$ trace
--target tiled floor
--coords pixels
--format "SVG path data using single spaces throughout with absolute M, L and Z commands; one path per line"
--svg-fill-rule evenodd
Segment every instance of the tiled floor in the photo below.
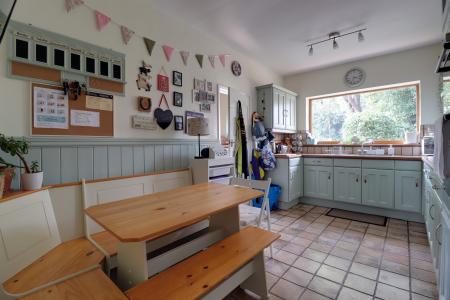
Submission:
M 340 300 L 351 299 L 388 299 L 401 300 L 438 299 L 436 280 L 432 265 L 432 260 L 426 236 L 424 224 L 393 219 L 389 219 L 385 227 L 326 216 L 328 208 L 306 205 L 299 205 L 290 210 L 274 212 L 272 216 L 272 230 L 280 233 L 282 237 L 273 244 L 274 258 L 266 257 L 266 265 L 267 283 L 270 290 L 271 299 L 297 300 L 316 299 L 336 299 Z M 231 299 L 248 298 L 242 296 Z M 267 257 L 270 251 L 266 251 Z

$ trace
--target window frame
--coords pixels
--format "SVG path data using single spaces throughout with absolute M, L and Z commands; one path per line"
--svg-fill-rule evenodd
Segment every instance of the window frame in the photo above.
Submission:
M 308 119 L 307 124 L 307 130 L 313 134 L 312 129 L 312 118 L 313 112 L 312 105 L 313 101 L 326 99 L 330 98 L 356 94 L 362 94 L 366 93 L 397 89 L 411 87 L 416 87 L 416 131 L 419 135 L 420 131 L 421 103 L 420 90 L 420 81 L 415 82 L 411 82 L 391 85 L 368 88 L 337 93 L 328 94 L 319 96 L 308 97 L 306 98 L 307 106 L 307 115 Z M 402 142 L 402 140 L 382 140 L 388 144 L 396 144 Z

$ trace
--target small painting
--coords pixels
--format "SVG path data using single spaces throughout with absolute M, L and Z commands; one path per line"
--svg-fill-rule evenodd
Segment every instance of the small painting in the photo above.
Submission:
M 175 115 L 174 117 L 175 123 L 174 121 L 175 126 L 175 130 L 177 131 L 181 131 L 184 130 L 184 126 L 183 121 L 184 120 L 183 116 L 177 115 Z
M 165 92 L 169 92 L 169 77 L 161 74 L 158 74 L 157 77 L 157 89 L 160 91 Z
M 206 80 L 194 79 L 194 89 L 197 90 L 201 91 L 205 91 L 206 87 Z
M 213 92 L 213 83 L 209 81 L 208 81 L 206 85 L 208 93 L 209 92 Z
M 215 94 L 213 93 L 208 93 L 207 96 L 207 101 L 209 102 L 213 102 L 214 104 L 215 100 Z
M 193 102 L 199 102 L 200 100 L 200 93 L 199 91 L 194 89 L 193 92 Z
M 172 77 L 173 81 L 173 85 L 176 86 L 180 86 L 181 88 L 182 84 L 182 73 L 178 71 L 173 71 Z
M 200 110 L 201 112 L 205 112 L 209 113 L 211 110 L 211 104 L 209 103 L 201 103 L 200 106 Z
M 205 91 L 199 91 L 200 97 L 199 95 L 199 100 L 200 102 L 204 102 L 208 101 L 208 93 Z
M 178 92 L 173 92 L 173 105 L 178 107 L 182 107 L 183 105 L 183 94 Z

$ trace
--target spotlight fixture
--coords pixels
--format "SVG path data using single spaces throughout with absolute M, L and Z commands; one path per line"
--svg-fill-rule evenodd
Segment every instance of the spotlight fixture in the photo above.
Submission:
M 335 50 L 339 48 L 338 42 L 337 44 L 335 37 L 333 40 L 333 49 Z
M 336 31 L 332 32 L 328 34 L 328 38 L 312 43 L 308 43 L 312 40 L 307 41 L 308 52 L 308 56 L 313 56 L 314 52 L 313 46 L 324 43 L 330 41 L 332 41 L 332 46 L 334 50 L 335 50 L 339 48 L 339 43 L 338 45 L 337 39 L 350 35 L 357 34 L 357 38 L 358 42 L 363 42 L 365 41 L 365 37 L 363 33 L 363 31 L 367 30 L 367 28 L 364 28 L 360 29 L 345 33 L 343 33 Z
M 358 41 L 360 42 L 364 42 L 365 40 L 365 38 L 362 32 L 363 31 L 359 31 L 358 36 Z

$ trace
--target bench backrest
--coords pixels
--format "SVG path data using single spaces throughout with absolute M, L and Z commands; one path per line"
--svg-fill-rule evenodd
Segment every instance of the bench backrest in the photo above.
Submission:
M 92 206 L 121 200 L 159 192 L 183 186 L 190 185 L 192 182 L 191 175 L 189 170 L 185 170 L 175 172 L 147 175 L 149 176 L 141 176 L 122 179 L 114 179 L 105 181 L 86 183 L 83 186 L 83 198 L 84 209 Z M 85 214 L 86 234 L 91 235 L 105 230 Z
M 6 280 L 61 243 L 61 240 L 50 196 L 48 190 L 43 190 L 19 197 L 13 200 L 2 202 L 0 204 L 0 282 L 2 283 Z

